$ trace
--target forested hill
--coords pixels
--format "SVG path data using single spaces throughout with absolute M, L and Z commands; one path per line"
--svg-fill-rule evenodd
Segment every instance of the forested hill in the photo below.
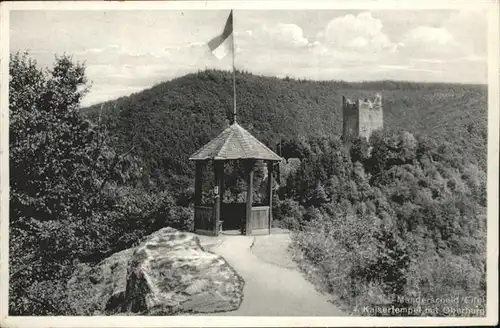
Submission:
M 384 129 L 403 129 L 413 133 L 424 133 L 439 142 L 448 141 L 460 149 L 462 153 L 483 168 L 486 164 L 487 108 L 487 87 L 482 85 L 436 84 L 386 81 L 353 83 L 334 81 L 313 81 L 259 76 L 238 71 L 236 79 L 238 122 L 258 138 L 272 147 L 280 139 L 295 139 L 299 136 L 306 137 L 332 135 L 340 136 L 342 128 L 341 97 L 356 98 L 372 97 L 376 92 L 382 93 L 384 110 Z M 232 73 L 224 71 L 209 70 L 187 75 L 158 85 L 138 93 L 83 109 L 95 122 L 102 107 L 101 119 L 116 138 L 117 147 L 124 151 L 134 147 L 134 152 L 144 160 L 144 167 L 159 181 L 178 176 L 192 176 L 192 167 L 188 163 L 188 156 L 219 133 L 228 123 L 227 118 L 232 110 Z
M 292 230 L 292 247 L 300 269 L 321 289 L 332 294 L 332 300 L 356 315 L 374 315 L 358 310 L 364 307 L 425 308 L 424 312 L 406 314 L 426 316 L 484 316 L 486 291 L 486 229 L 487 225 L 486 160 L 486 86 L 475 86 L 389 82 L 355 83 L 299 81 L 237 73 L 239 122 L 271 147 L 280 138 L 284 139 L 286 148 L 303 153 L 302 160 L 281 164 L 279 187 L 272 200 L 273 224 Z M 95 299 L 95 289 L 84 283 L 80 293 L 73 293 L 81 302 L 72 302 L 67 292 L 75 270 L 83 269 L 100 287 L 103 283 L 94 274 L 104 259 L 133 246 L 155 231 L 167 226 L 193 232 L 193 164 L 188 162 L 189 155 L 220 132 L 232 107 L 232 82 L 230 72 L 206 71 L 181 77 L 133 95 L 84 109 L 96 126 L 80 114 L 79 104 L 87 85 L 84 66 L 72 62 L 69 56 L 56 57 L 53 69 L 40 69 L 27 53 L 17 53 L 9 59 L 9 166 L 10 170 L 9 235 L 9 314 L 14 315 L 81 315 L 104 314 L 88 303 Z M 382 92 L 385 117 L 385 130 L 375 132 L 369 140 L 357 139 L 347 146 L 337 139 L 341 131 L 341 95 L 353 98 L 369 96 L 376 92 Z M 241 167 L 227 165 L 224 202 L 236 202 L 244 198 L 246 187 L 241 178 Z M 262 169 L 254 175 L 254 199 L 262 198 L 262 186 L 268 186 Z M 438 304 L 413 300 L 456 299 L 460 302 Z M 203 185 L 202 199 L 213 199 L 212 188 Z M 215 179 L 206 177 L 207 185 Z

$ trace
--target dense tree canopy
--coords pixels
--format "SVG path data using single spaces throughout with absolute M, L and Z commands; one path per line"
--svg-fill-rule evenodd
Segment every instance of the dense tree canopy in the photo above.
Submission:
M 299 162 L 282 163 L 280 187 L 274 201 L 273 214 L 277 222 L 296 231 L 295 246 L 304 252 L 307 262 L 319 269 L 326 284 L 351 311 L 357 306 L 389 302 L 398 296 L 485 295 L 485 250 L 487 110 L 485 86 L 395 82 L 391 81 L 352 83 L 329 81 L 322 82 L 264 77 L 237 71 L 238 119 L 250 132 L 273 148 L 280 141 L 282 156 L 301 158 Z M 187 162 L 188 156 L 221 131 L 231 108 L 231 76 L 225 72 L 209 70 L 185 76 L 156 86 L 148 90 L 104 104 L 106 121 L 115 136 L 118 149 L 137 144 L 137 153 L 151 172 L 152 181 L 160 190 L 166 183 L 178 193 L 192 183 L 192 166 Z M 372 97 L 375 92 L 383 93 L 384 131 L 377 131 L 370 140 L 358 139 L 348 145 L 341 144 L 341 96 L 356 98 Z M 229 175 L 227 190 L 234 191 L 232 201 L 239 199 L 237 194 L 245 189 L 233 171 Z M 100 104 L 85 110 L 91 117 L 96 117 Z
M 439 143 L 446 141 L 458 147 L 466 161 L 477 164 L 484 169 L 486 165 L 486 133 L 487 94 L 485 86 L 396 82 L 392 81 L 349 83 L 338 81 L 311 81 L 258 76 L 238 71 L 236 77 L 238 122 L 256 137 L 274 150 L 279 140 L 283 140 L 283 156 L 300 157 L 308 154 L 309 150 L 299 143 L 295 143 L 295 149 L 285 142 L 292 140 L 328 136 L 340 136 L 342 127 L 341 97 L 356 98 L 372 97 L 376 92 L 382 92 L 384 112 L 384 129 L 389 130 L 403 130 L 413 133 L 421 133 Z M 95 121 L 103 108 L 101 118 L 108 126 L 118 148 L 124 151 L 135 145 L 134 152 L 144 160 L 144 170 L 150 172 L 152 178 L 151 183 L 161 191 L 167 186 L 182 191 L 192 180 L 194 167 L 188 160 L 190 155 L 222 131 L 232 110 L 232 77 L 229 72 L 209 70 L 191 74 L 159 84 L 149 89 L 116 100 L 92 106 L 83 110 Z
M 300 158 L 281 163 L 279 187 L 274 199 L 273 214 L 276 222 L 293 230 L 293 245 L 303 257 L 298 262 L 313 267 L 317 279 L 337 296 L 339 302 L 351 311 L 360 305 L 391 304 L 398 297 L 460 295 L 485 296 L 486 180 L 486 90 L 484 86 L 414 83 L 386 81 L 365 83 L 323 82 L 272 78 L 237 72 L 238 121 L 254 135 L 272 148 L 280 141 L 283 155 Z M 112 253 L 129 247 L 147 234 L 166 225 L 188 230 L 192 228 L 193 165 L 188 162 L 189 155 L 223 130 L 232 102 L 231 76 L 227 72 L 205 71 L 178 78 L 133 95 L 83 109 L 79 104 L 87 89 L 84 67 L 65 56 L 56 59 L 50 70 L 40 68 L 25 54 L 15 54 L 10 58 L 10 308 L 11 314 L 88 314 L 86 309 L 65 302 L 65 283 L 77 264 L 92 265 Z M 359 139 L 344 145 L 339 139 L 342 124 L 340 102 L 342 94 L 352 98 L 370 96 L 375 92 L 382 92 L 384 102 L 384 130 L 375 132 L 369 140 Z M 225 201 L 245 200 L 240 166 L 226 166 Z M 266 184 L 265 169 L 256 173 L 256 201 L 262 201 L 259 186 Z
M 286 183 L 282 190 L 284 200 L 278 201 L 275 217 L 281 219 L 281 223 L 295 230 L 294 244 L 304 254 L 306 262 L 319 269 L 319 278 L 340 300 L 347 310 L 354 311 L 362 306 L 394 305 L 399 308 L 409 305 L 397 300 L 410 300 L 419 297 L 428 298 L 485 297 L 486 262 L 486 176 L 484 171 L 474 164 L 455 161 L 458 154 L 451 150 L 443 151 L 442 146 L 434 145 L 426 138 L 406 132 L 378 131 L 368 141 L 358 140 L 349 148 L 327 138 L 320 144 L 331 147 L 319 147 L 317 140 L 309 141 L 312 154 L 303 159 L 298 169 L 287 176 Z M 451 305 L 457 309 L 470 309 L 469 315 L 478 315 L 476 307 L 484 310 L 485 303 L 470 305 L 461 302 Z M 428 310 L 420 315 L 448 315 L 442 304 L 434 310 L 435 304 L 427 305 Z
M 141 179 L 140 161 L 130 155 L 129 151 L 118 153 L 111 146 L 107 132 L 100 122 L 93 123 L 80 114 L 79 102 L 86 91 L 86 80 L 83 66 L 72 62 L 71 58 L 64 56 L 56 59 L 51 70 L 40 69 L 28 55 L 18 53 L 10 57 L 10 82 L 9 86 L 10 106 L 10 279 L 9 291 L 11 314 L 71 314 L 77 311 L 64 301 L 64 282 L 71 274 L 75 264 L 79 262 L 95 262 L 116 251 L 127 247 L 145 234 L 164 225 L 166 220 L 172 217 L 181 218 L 183 214 L 170 215 L 176 210 L 172 199 L 168 192 L 152 195 L 137 187 Z

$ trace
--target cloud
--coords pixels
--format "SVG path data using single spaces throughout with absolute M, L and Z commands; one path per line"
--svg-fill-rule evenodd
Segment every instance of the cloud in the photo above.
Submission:
M 83 101 L 82 105 L 89 105 L 107 98 L 115 98 L 150 87 L 158 83 L 205 68 L 229 69 L 230 60 L 217 60 L 210 52 L 206 43 L 194 42 L 183 46 L 171 47 L 160 56 L 156 57 L 154 53 L 146 52 L 138 54 L 130 53 L 121 49 L 109 49 L 100 53 L 90 52 L 79 56 L 87 62 L 86 74 L 93 83 L 91 91 Z
M 418 26 L 407 33 L 403 41 L 403 45 L 407 46 L 408 44 L 412 45 L 416 43 L 421 46 L 441 46 L 454 45 L 455 41 L 453 36 L 446 28 L 440 27 Z
M 302 29 L 298 26 L 294 24 L 277 24 L 274 30 L 269 30 L 273 38 L 287 42 L 289 42 L 295 46 L 305 46 L 310 42 L 303 35 Z
M 120 46 L 118 45 L 114 45 L 114 44 L 106 47 L 96 48 L 89 48 L 79 51 L 74 52 L 75 55 L 79 55 L 96 54 L 100 54 L 106 52 L 117 52 L 120 50 Z
M 451 32 L 459 43 L 471 53 L 478 55 L 486 55 L 487 51 L 487 33 L 488 21 L 487 12 L 484 10 L 469 9 L 467 10 L 463 10 L 453 13 L 443 22 L 442 27 Z
M 411 65 L 395 65 L 383 64 L 377 66 L 378 69 L 383 70 L 395 71 L 395 70 L 399 71 L 418 72 L 436 73 L 440 73 L 443 71 L 435 69 L 419 68 L 414 67 Z
M 174 53 L 179 50 L 170 50 L 158 48 L 156 51 L 144 51 L 136 53 L 125 50 L 118 46 L 108 46 L 110 47 L 96 48 L 90 48 L 72 53 L 77 60 L 86 62 L 87 66 L 94 65 L 104 65 L 108 64 L 113 65 L 119 65 L 125 63 L 132 65 L 153 64 L 163 63 L 171 57 L 173 52 Z
M 251 37 L 253 43 L 256 41 L 260 43 L 270 43 L 275 46 L 277 45 L 281 47 L 304 47 L 309 44 L 309 40 L 304 37 L 303 33 L 302 28 L 295 24 L 281 23 L 271 26 L 265 25 L 253 31 L 247 31 L 247 36 Z
M 294 76 L 303 78 L 359 80 L 382 79 L 396 79 L 442 81 L 486 81 L 486 38 L 487 18 L 484 12 L 475 10 L 459 11 L 393 11 L 352 12 L 323 10 L 318 12 L 302 11 L 242 11 L 235 23 L 236 67 L 264 75 Z M 13 12 L 11 16 L 10 51 L 28 48 L 42 66 L 52 66 L 55 54 L 70 53 L 76 61 L 86 61 L 88 77 L 93 81 L 92 89 L 85 102 L 92 102 L 126 94 L 184 74 L 206 68 L 231 69 L 232 63 L 230 55 L 219 62 L 209 51 L 206 42 L 219 33 L 228 11 L 144 12 L 113 11 L 109 12 Z
M 424 25 L 415 27 L 407 32 L 403 38 L 401 47 L 405 54 L 415 57 L 423 57 L 430 60 L 435 59 L 441 59 L 452 60 L 456 58 L 482 58 L 486 59 L 486 46 L 487 18 L 485 12 L 476 10 L 462 10 L 453 12 L 438 26 L 428 26 Z
M 415 59 L 411 59 L 412 62 L 416 62 L 430 64 L 442 64 L 446 61 L 442 59 L 433 59 L 421 58 L 417 58 Z
M 85 106 L 89 106 L 100 102 L 107 101 L 111 99 L 115 99 L 123 96 L 127 96 L 135 92 L 139 92 L 145 88 L 142 86 L 136 86 L 113 84 L 105 83 L 93 84 L 92 93 L 88 95 L 82 100 L 81 105 L 85 107 Z
M 387 51 L 394 51 L 397 47 L 383 31 L 383 25 L 381 20 L 373 17 L 371 13 L 367 12 L 363 12 L 355 16 L 351 14 L 335 18 L 328 23 L 324 31 L 319 33 L 318 37 L 323 39 L 326 44 L 338 50 L 375 53 Z

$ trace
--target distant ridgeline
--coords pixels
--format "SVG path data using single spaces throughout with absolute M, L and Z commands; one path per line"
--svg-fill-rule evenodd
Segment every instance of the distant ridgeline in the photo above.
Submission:
M 413 133 L 423 133 L 439 143 L 446 141 L 458 146 L 462 153 L 474 160 L 480 159 L 482 167 L 486 165 L 487 106 L 487 89 L 485 85 L 471 85 L 385 81 L 349 83 L 341 81 L 316 81 L 262 76 L 236 71 L 236 83 L 238 122 L 260 141 L 274 149 L 280 140 L 305 139 L 328 136 L 345 139 L 355 136 L 369 137 L 375 129 L 394 130 L 400 129 Z M 104 103 L 100 116 L 101 103 L 82 110 L 94 120 L 101 119 L 115 139 L 116 147 L 124 152 L 134 147 L 134 152 L 144 161 L 144 169 L 171 186 L 181 175 L 187 179 L 179 182 L 179 188 L 192 181 L 193 169 L 188 159 L 191 154 L 218 134 L 228 122 L 227 118 L 233 108 L 232 77 L 229 71 L 207 70 L 186 75 L 157 85 L 126 97 Z M 296 157 L 288 154 L 284 144 L 282 155 L 286 157 Z
M 358 137 L 364 138 L 368 140 L 374 131 L 383 129 L 384 121 L 382 98 L 381 94 L 377 93 L 373 99 L 365 98 L 354 101 L 343 96 L 342 97 L 342 139 L 345 143 L 349 143 L 353 140 Z M 301 157 L 299 155 L 284 148 L 283 148 L 281 142 L 277 144 L 278 153 L 285 159 Z

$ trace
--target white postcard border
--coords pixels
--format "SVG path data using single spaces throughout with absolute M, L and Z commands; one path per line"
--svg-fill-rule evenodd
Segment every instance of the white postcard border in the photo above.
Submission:
M 444 1 L 440 0 L 428 1 L 360 1 L 167 1 L 114 1 L 6 2 L 0 3 L 0 47 L 1 51 L 0 82 L 0 249 L 0 326 L 5 327 L 185 327 L 193 326 L 222 327 L 310 326 L 412 326 L 459 325 L 472 326 L 498 323 L 498 211 L 499 129 L 499 92 L 500 88 L 499 73 L 500 44 L 499 39 L 499 6 L 497 1 Z M 285 317 L 171 316 L 158 317 L 148 316 L 107 316 L 85 317 L 8 317 L 8 215 L 9 211 L 8 184 L 8 90 L 9 26 L 9 12 L 13 10 L 185 10 L 201 9 L 208 10 L 235 9 L 286 9 L 293 10 L 316 9 L 361 9 L 414 10 L 478 8 L 483 7 L 489 10 L 488 53 L 488 187 L 487 264 L 487 316 L 483 318 L 433 318 L 393 317 L 389 318 L 373 317 Z

